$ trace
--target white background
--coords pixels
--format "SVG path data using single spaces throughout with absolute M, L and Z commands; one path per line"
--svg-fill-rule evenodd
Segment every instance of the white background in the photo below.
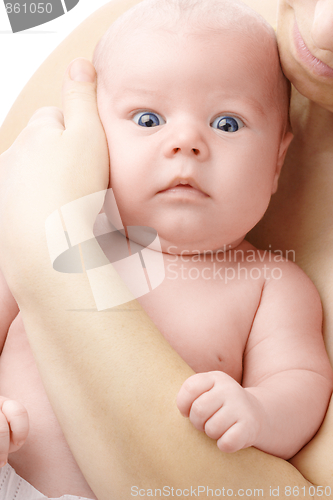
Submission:
M 70 11 L 66 14 L 54 20 L 40 26 L 18 33 L 12 34 L 10 25 L 3 0 L 0 0 L 0 93 L 0 126 L 13 103 L 24 86 L 36 70 L 47 57 L 62 41 L 71 31 L 93 12 L 102 6 L 109 2 L 109 0 L 80 0 L 78 4 Z

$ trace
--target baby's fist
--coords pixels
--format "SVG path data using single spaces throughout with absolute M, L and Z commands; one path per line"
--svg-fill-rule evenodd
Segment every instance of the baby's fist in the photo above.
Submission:
M 258 437 L 264 414 L 263 409 L 257 399 L 230 376 L 220 371 L 213 371 L 204 373 L 199 373 L 187 379 L 181 388 L 177 397 L 177 406 L 183 416 L 189 417 L 191 422 L 198 430 L 203 431 L 211 438 L 217 440 L 217 447 L 224 452 L 231 453 L 255 444 Z
M 22 404 L 16 401 L 2 397 L 0 397 L 0 467 L 4 466 L 8 458 L 8 454 L 17 451 L 24 443 L 28 435 L 29 427 L 29 422 L 27 410 L 25 408 Z

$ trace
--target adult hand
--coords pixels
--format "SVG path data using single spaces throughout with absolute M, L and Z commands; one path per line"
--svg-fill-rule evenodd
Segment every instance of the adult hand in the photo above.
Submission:
M 91 62 L 81 58 L 72 62 L 65 74 L 63 85 L 63 111 L 54 107 L 41 108 L 33 115 L 28 124 L 13 144 L 0 158 L 0 263 L 9 284 L 21 279 L 20 270 L 37 261 L 40 248 L 45 242 L 45 220 L 52 212 L 69 202 L 95 192 L 107 189 L 109 181 L 109 162 L 107 145 L 103 128 L 99 119 L 96 100 L 96 74 Z

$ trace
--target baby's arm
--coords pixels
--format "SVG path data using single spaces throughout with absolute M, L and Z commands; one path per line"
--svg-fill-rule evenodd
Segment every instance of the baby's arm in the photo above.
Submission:
M 18 450 L 23 444 L 28 434 L 29 425 L 27 412 L 23 405 L 16 401 L 0 396 L 0 468 L 7 462 L 8 454 Z M 8 332 L 10 326 L 14 319 L 17 315 L 19 310 L 16 302 L 10 291 L 4 278 L 0 270 L 0 352 L 2 352 Z
M 270 280 L 264 287 L 260 306 L 256 315 L 244 355 L 243 387 L 261 402 L 267 415 L 267 424 L 262 430 L 255 446 L 268 452 L 286 458 L 290 458 L 313 437 L 324 419 L 332 389 L 332 370 L 326 352 L 322 335 L 322 308 L 318 292 L 304 272 L 295 265 L 287 262 L 282 265 L 282 278 L 278 280 Z
M 321 305 L 317 291 L 305 274 L 296 266 L 289 263 L 282 263 L 282 279 L 268 281 L 264 288 L 259 308 L 255 317 L 244 355 L 243 387 L 223 372 L 211 372 L 195 375 L 186 381 L 179 394 L 177 402 L 180 410 L 185 416 L 189 416 L 195 427 L 206 432 L 208 436 L 218 440 L 218 446 L 222 451 L 231 452 L 252 445 L 268 453 L 289 459 L 312 438 L 323 420 L 332 390 L 332 372 L 325 350 L 321 332 Z

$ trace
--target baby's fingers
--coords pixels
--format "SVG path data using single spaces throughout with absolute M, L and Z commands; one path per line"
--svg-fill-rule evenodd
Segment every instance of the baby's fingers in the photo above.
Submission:
M 229 428 L 222 436 L 217 442 L 217 446 L 222 452 L 229 453 L 233 453 L 242 449 L 250 446 L 253 444 L 253 440 L 251 440 L 251 430 L 247 429 L 245 424 L 237 422 Z
M 225 398 L 223 394 L 220 389 L 215 386 L 207 392 L 205 392 L 201 395 L 193 402 L 191 407 L 189 416 L 190 420 L 194 427 L 200 431 L 206 431 L 205 426 L 206 422 L 210 419 L 214 418 L 222 412 Z M 216 439 L 222 435 L 222 432 L 216 436 L 209 436 Z
M 10 432 L 8 423 L 4 414 L 0 411 L 0 467 L 2 467 L 6 464 L 8 456 L 10 441 Z
M 214 384 L 214 377 L 208 372 L 206 373 L 202 373 L 196 374 L 190 377 L 185 381 L 180 390 L 177 397 L 177 406 L 179 410 L 183 416 L 188 417 L 190 413 L 191 407 L 193 403 L 199 396 L 213 388 Z
M 22 404 L 16 401 L 12 400 L 5 400 L 2 406 L 2 411 L 5 416 L 10 427 L 10 442 L 9 451 L 10 453 L 18 450 L 22 446 L 28 435 L 29 429 L 29 422 L 27 410 L 25 408 Z

